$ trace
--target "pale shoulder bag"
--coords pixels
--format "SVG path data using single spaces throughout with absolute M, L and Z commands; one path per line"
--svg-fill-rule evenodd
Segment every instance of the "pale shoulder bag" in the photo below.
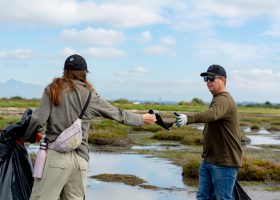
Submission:
M 91 92 L 89 92 L 89 93 L 86 104 L 84 106 L 77 120 L 70 126 L 66 129 L 59 135 L 55 141 L 48 144 L 48 148 L 52 149 L 59 152 L 69 152 L 74 150 L 80 146 L 82 142 L 82 127 L 81 129 L 82 118 L 89 104 L 91 97 Z

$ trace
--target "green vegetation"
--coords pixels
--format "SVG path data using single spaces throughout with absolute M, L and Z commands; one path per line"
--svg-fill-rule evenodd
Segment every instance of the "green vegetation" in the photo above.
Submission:
M 116 146 L 125 150 L 134 151 L 138 153 L 153 155 L 157 157 L 166 158 L 171 160 L 176 164 L 182 166 L 184 178 L 188 180 L 197 179 L 199 166 L 201 162 L 202 145 L 202 131 L 190 126 L 186 126 L 179 128 L 174 126 L 168 131 L 157 125 L 144 125 L 140 127 L 128 126 L 120 124 L 111 120 L 98 118 L 93 121 L 91 125 L 88 139 L 89 143 L 96 145 L 107 145 L 106 148 Z M 244 145 L 244 153 L 248 159 L 244 160 L 243 165 L 238 174 L 238 179 L 245 181 L 280 181 L 279 153 L 280 145 L 260 145 L 261 149 L 247 149 Z M 280 131 L 280 110 L 277 106 L 266 103 L 265 105 L 257 105 L 256 107 L 244 106 L 238 106 L 238 110 L 240 122 L 240 126 L 247 127 L 258 130 L 264 128 L 270 131 Z M 132 110 L 138 113 L 146 113 L 149 109 L 158 110 L 164 120 L 171 122 L 175 120 L 174 111 L 185 113 L 199 112 L 207 109 L 207 105 L 200 99 L 195 98 L 190 102 L 181 102 L 176 105 L 166 105 L 154 103 L 135 104 L 125 99 L 120 99 L 110 103 L 122 109 Z M 0 126 L 1 129 L 20 120 L 20 114 L 24 108 L 31 107 L 37 107 L 40 101 L 36 99 L 30 100 L 24 99 L 20 97 L 14 97 L 9 99 L 4 98 L 0 100 Z M 132 145 L 162 145 L 160 144 L 171 145 L 178 145 L 185 144 L 184 149 L 152 150 L 147 149 L 141 150 L 132 150 L 128 148 Z M 10 107 L 21 110 L 4 114 L 9 111 Z M 248 142 L 248 138 L 243 134 L 241 142 Z M 120 178 L 116 176 L 112 177 L 116 179 Z M 277 159 L 278 163 L 273 162 Z
M 141 185 L 146 182 L 144 180 L 133 175 L 125 174 L 97 174 L 99 175 L 92 176 L 90 177 L 101 181 L 110 182 L 114 182 L 123 183 L 127 185 L 134 186 Z
M 201 161 L 197 160 L 192 159 L 194 160 L 189 160 L 186 165 L 183 166 L 183 172 L 182 174 L 184 178 L 198 178 L 199 174 L 197 173 L 199 173 L 199 169 Z
M 91 124 L 91 129 L 89 133 L 88 142 L 92 144 L 99 145 L 115 145 L 119 146 L 127 144 L 126 137 L 127 139 L 128 131 L 128 127 L 111 120 L 101 120 L 103 121 L 98 121 Z
M 280 181 L 280 165 L 276 163 L 270 161 L 260 160 L 252 160 L 244 159 L 243 161 L 243 165 L 240 169 L 238 173 L 238 180 L 251 181 Z
M 251 159 L 253 160 L 244 159 L 243 161 L 243 165 L 240 169 L 238 173 L 237 179 L 240 181 L 280 181 L 280 165 L 276 163 L 268 161 L 262 160 L 257 160 Z M 201 160 L 196 160 L 192 159 L 194 160 L 189 160 L 183 167 L 183 174 L 184 178 L 198 178 L 198 173 Z
M 39 100 L 37 99 L 25 99 L 21 97 L 15 96 L 17 97 L 7 98 L 1 98 L 0 101 L 0 108 L 4 108 L 11 107 L 20 108 L 37 107 L 39 106 Z
M 163 140 L 179 141 L 183 144 L 188 145 L 201 145 L 202 143 L 202 132 L 194 128 L 187 126 L 185 126 L 181 128 L 174 128 L 169 131 L 162 131 L 154 134 L 152 138 L 152 139 Z
M 8 116 L 6 117 L 0 116 L 0 128 L 1 130 L 7 126 L 11 124 L 13 124 L 19 121 L 20 119 L 20 117 L 18 116 Z

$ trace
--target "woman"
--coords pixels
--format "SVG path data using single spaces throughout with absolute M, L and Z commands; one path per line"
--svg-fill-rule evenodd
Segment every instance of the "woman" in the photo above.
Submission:
M 123 124 L 136 126 L 140 126 L 144 123 L 153 125 L 156 120 L 154 115 L 148 114 L 141 115 L 119 109 L 113 106 L 96 94 L 93 88 L 87 80 L 87 65 L 85 59 L 81 56 L 76 54 L 68 57 L 65 62 L 64 67 L 64 72 L 62 78 L 55 78 L 50 85 L 46 87 L 42 97 L 40 105 L 38 109 L 34 111 L 27 131 L 25 135 L 26 140 L 43 125 L 46 124 L 46 140 L 53 143 L 60 133 L 72 124 L 78 117 L 86 102 L 90 91 L 91 97 L 88 106 L 82 118 L 82 130 L 83 136 L 81 145 L 76 149 L 68 153 L 61 153 L 49 148 L 47 151 L 47 156 L 44 169 L 43 177 L 40 179 L 35 178 L 30 200 L 56 200 L 60 197 L 60 200 L 79 200 L 85 199 L 86 184 L 89 155 L 88 138 L 88 134 L 91 120 L 96 117 L 102 117 L 114 120 Z

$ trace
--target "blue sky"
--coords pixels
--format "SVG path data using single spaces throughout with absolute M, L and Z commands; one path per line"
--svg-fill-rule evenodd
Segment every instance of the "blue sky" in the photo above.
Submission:
M 105 99 L 116 99 L 120 98 L 162 101 L 188 101 L 196 97 L 206 101 L 211 101 L 211 95 L 199 74 L 204 71 L 212 64 L 219 64 L 225 67 L 228 74 L 227 89 L 238 102 L 246 101 L 263 102 L 267 101 L 279 103 L 280 99 L 277 88 L 280 77 L 280 3 L 276 0 L 189 0 L 143 0 L 139 1 L 125 0 L 79 0 L 29 0 L 25 1 L 17 0 L 0 0 L 0 29 L 1 33 L 0 44 L 0 84 L 12 79 L 43 86 L 47 85 L 54 77 L 61 76 L 64 62 L 69 55 L 75 53 L 82 55 L 87 61 L 90 73 L 88 79 Z

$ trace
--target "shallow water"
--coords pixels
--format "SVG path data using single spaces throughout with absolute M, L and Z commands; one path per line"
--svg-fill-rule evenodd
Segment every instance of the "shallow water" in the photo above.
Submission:
M 280 143 L 280 137 L 276 135 L 247 135 L 247 137 L 251 140 L 250 145 L 279 145 Z
M 186 186 L 183 182 L 181 172 L 182 174 L 182 168 L 173 164 L 168 160 L 157 158 L 147 155 L 141 155 L 133 153 L 115 153 L 97 152 L 92 149 L 90 152 L 90 156 L 88 176 L 87 187 L 87 192 L 86 199 L 89 200 L 163 200 L 195 200 L 196 188 Z M 111 183 L 99 181 L 89 177 L 101 173 L 114 174 L 129 174 L 134 175 L 146 181 L 145 185 L 153 185 L 162 189 L 154 190 L 144 189 L 138 186 L 130 186 L 120 183 Z M 27 149 L 31 152 L 38 152 L 38 145 L 29 145 Z
M 124 154 L 102 153 L 90 152 L 90 158 L 91 156 L 89 171 L 89 176 L 105 173 L 118 174 L 132 174 L 147 181 L 145 184 L 156 186 L 162 188 L 161 190 L 153 190 L 143 189 L 137 186 L 135 187 L 117 183 L 108 183 L 97 181 L 93 179 L 88 179 L 88 188 L 87 199 L 108 200 L 144 200 L 158 200 L 156 199 L 165 200 L 175 199 L 182 200 L 195 199 L 195 189 L 191 187 L 188 187 L 183 183 L 181 175 L 182 171 L 181 167 L 175 166 L 166 160 L 137 154 Z

